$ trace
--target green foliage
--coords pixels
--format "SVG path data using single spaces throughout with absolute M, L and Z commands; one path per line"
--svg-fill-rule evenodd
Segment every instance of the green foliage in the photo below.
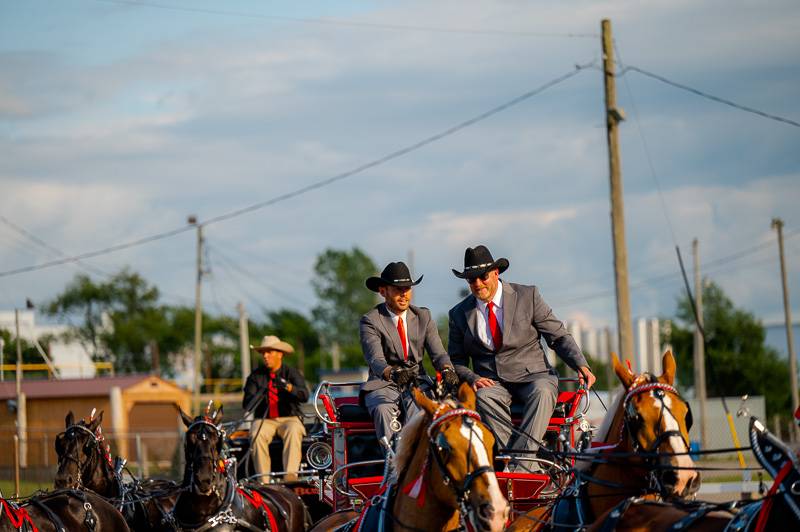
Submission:
M 705 282 L 703 289 L 703 316 L 706 335 L 705 363 L 708 396 L 764 395 L 766 403 L 767 415 L 787 416 L 791 414 L 790 403 L 789 374 L 786 363 L 775 350 L 765 344 L 766 333 L 762 325 L 751 313 L 736 308 L 720 287 L 712 282 Z M 694 317 L 689 299 L 685 296 L 679 299 L 676 315 L 679 321 L 672 325 L 669 341 L 678 357 L 678 381 L 685 386 L 694 384 L 693 343 Z
M 3 340 L 3 364 L 15 364 L 17 359 L 17 353 L 16 336 L 14 332 L 4 329 L 0 329 L 0 336 Z M 43 363 L 43 360 L 35 346 L 27 341 L 23 338 L 20 338 L 20 345 L 23 363 Z M 46 348 L 49 342 L 49 338 L 45 337 L 38 338 L 40 345 Z M 8 379 L 8 374 L 5 378 Z
M 316 276 L 311 283 L 320 302 L 312 311 L 312 315 L 327 348 L 335 343 L 339 345 L 342 357 L 341 364 L 344 368 L 364 365 L 358 334 L 358 324 L 361 316 L 370 310 L 378 301 L 375 294 L 366 288 L 365 283 L 366 278 L 376 274 L 377 267 L 370 257 L 355 246 L 351 251 L 328 249 L 318 256 L 314 268 Z

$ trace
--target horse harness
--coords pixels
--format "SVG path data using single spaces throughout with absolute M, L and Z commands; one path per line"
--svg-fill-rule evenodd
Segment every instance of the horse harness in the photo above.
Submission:
M 206 532 L 220 526 L 229 525 L 254 532 L 263 532 L 264 528 L 253 524 L 238 516 L 244 509 L 245 500 L 259 510 L 270 532 L 277 532 L 278 528 L 277 520 L 260 492 L 238 486 L 224 466 L 221 471 L 214 467 L 215 474 L 219 472 L 225 473 L 225 492 L 222 498 L 214 483 L 213 491 L 221 500 L 221 505 L 217 512 L 200 522 L 190 523 L 181 520 L 174 514 L 178 504 L 162 518 L 162 523 L 169 526 L 177 532 L 189 531 L 196 532 Z M 194 427 L 198 425 L 211 427 L 218 435 L 220 449 L 224 438 L 224 431 L 206 419 L 198 419 L 187 428 L 187 434 Z M 192 475 L 188 485 L 193 484 L 194 472 L 193 463 L 186 461 Z M 205 433 L 200 433 L 200 439 L 207 440 Z M 284 512 L 283 518 L 287 518 Z
M 556 528 L 569 527 L 582 528 L 592 521 L 588 516 L 589 508 L 587 491 L 583 489 L 586 484 L 581 480 L 614 489 L 625 489 L 627 486 L 599 479 L 580 471 L 576 471 L 576 482 L 572 488 L 558 499 L 550 516 L 550 525 Z M 632 405 L 631 400 L 639 394 L 654 390 L 654 396 L 661 401 L 661 409 L 658 426 L 663 416 L 664 410 L 670 410 L 664 400 L 664 392 L 672 392 L 687 405 L 686 425 L 688 430 L 692 425 L 692 414 L 688 404 L 674 387 L 667 383 L 647 383 L 631 388 L 626 394 L 622 402 L 623 419 L 617 442 L 606 449 L 616 448 L 622 441 L 622 437 L 627 430 L 634 452 L 640 452 L 641 448 L 636 437 L 640 415 Z M 671 430 L 660 433 L 654 443 L 645 453 L 653 454 L 664 440 L 672 436 L 679 436 L 690 449 L 681 431 Z M 644 460 L 650 472 L 650 490 L 662 491 L 662 486 L 655 473 L 651 457 L 645 457 Z M 639 495 L 622 500 L 617 509 L 627 508 L 635 501 L 642 500 Z M 623 509 L 614 520 L 614 524 L 624 512 Z
M 24 506 L 17 505 L 5 499 L 0 499 L 2 503 L 0 506 L 0 518 L 4 511 L 14 528 L 21 532 L 38 532 L 38 530 Z M 97 525 L 97 516 L 94 511 L 84 492 L 77 490 L 66 490 L 62 492 L 54 492 L 54 495 L 63 494 L 68 497 L 72 496 L 82 501 L 85 512 L 83 523 L 86 530 L 90 532 L 95 532 Z M 37 497 L 33 497 L 29 502 L 30 505 L 35 507 L 41 511 L 53 525 L 57 532 L 69 532 L 60 517 L 56 514 Z
M 458 530 L 469 530 L 464 520 L 467 513 L 467 501 L 470 494 L 470 488 L 475 479 L 482 475 L 494 471 L 491 466 L 481 466 L 468 474 L 460 486 L 447 469 L 446 464 L 447 460 L 442 457 L 443 453 L 449 452 L 449 445 L 442 436 L 437 438 L 436 431 L 444 422 L 457 417 L 462 418 L 462 422 L 472 427 L 474 420 L 480 421 L 480 415 L 475 411 L 463 408 L 456 408 L 440 414 L 436 412 L 427 430 L 429 442 L 429 453 L 417 482 L 421 482 L 427 470 L 431 454 L 443 478 L 444 484 L 450 486 L 455 492 L 459 510 L 461 524 Z M 393 530 L 395 524 L 407 530 L 421 532 L 425 531 L 406 525 L 391 513 L 391 505 L 397 495 L 398 488 L 397 484 L 385 487 L 368 501 L 358 518 L 336 529 L 337 532 L 362 532 L 366 531 L 389 532 Z M 467 455 L 469 457 L 472 446 L 472 430 L 470 430 L 470 437 Z M 386 520 L 387 515 L 392 519 Z
M 120 474 L 111 462 L 110 455 L 102 448 L 103 438 L 85 426 L 80 424 L 71 424 L 63 433 L 66 437 L 75 429 L 82 431 L 88 434 L 92 439 L 95 449 L 101 460 L 105 461 L 109 468 L 112 476 L 117 485 L 120 496 L 122 500 L 116 509 L 121 510 L 124 502 L 126 490 Z M 75 462 L 78 468 L 78 475 L 76 480 L 78 489 L 84 489 L 82 477 L 84 463 L 81 461 L 79 456 L 74 456 L 64 453 L 63 457 L 68 460 Z

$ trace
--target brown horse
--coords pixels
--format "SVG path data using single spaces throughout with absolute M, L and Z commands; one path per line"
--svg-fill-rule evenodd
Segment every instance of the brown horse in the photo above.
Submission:
M 361 516 L 355 512 L 341 512 L 322 520 L 314 527 L 314 531 L 335 530 L 351 520 L 350 529 L 359 531 L 392 529 L 397 531 L 410 530 L 438 531 L 453 530 L 463 524 L 476 531 L 495 532 L 503 530 L 508 514 L 508 504 L 501 494 L 493 468 L 493 452 L 494 438 L 475 411 L 475 393 L 469 385 L 462 384 L 458 392 L 458 402 L 447 400 L 440 402 L 429 399 L 417 389 L 413 390 L 414 399 L 422 410 L 403 427 L 395 459 L 395 482 L 376 500 L 371 501 Z
M 57 491 L 32 497 L 19 504 L 0 498 L 0 532 L 14 532 L 32 530 L 38 530 L 42 532 L 58 532 L 66 530 L 72 532 L 124 532 L 130 530 L 123 517 L 111 504 L 92 492 L 71 489 Z
M 58 467 L 54 482 L 55 488 L 89 489 L 111 502 L 122 513 L 132 530 L 152 530 L 160 527 L 161 520 L 169 513 L 177 497 L 177 484 L 171 481 L 162 479 L 149 479 L 141 482 L 125 483 L 122 479 L 121 469 L 125 462 L 117 461 L 119 468 L 115 468 L 103 438 L 100 427 L 103 417 L 103 410 L 96 416 L 92 415 L 88 422 L 82 419 L 76 423 L 73 414 L 70 410 L 65 419 L 66 430 L 56 437 L 55 446 L 58 457 Z
M 699 487 L 700 476 L 688 454 L 688 432 L 691 426 L 691 414 L 688 405 L 673 386 L 676 366 L 672 353 L 668 350 L 662 358 L 663 374 L 657 377 L 648 373 L 637 375 L 621 364 L 616 355 L 612 355 L 613 367 L 623 386 L 623 391 L 609 410 L 598 432 L 602 445 L 595 447 L 596 451 L 575 470 L 575 481 L 569 491 L 548 504 L 530 511 L 514 521 L 508 531 L 578 528 L 584 527 L 632 494 L 654 497 L 686 497 L 694 494 Z
M 165 521 L 163 529 L 171 531 L 198 531 L 269 530 L 273 532 L 301 532 L 305 530 L 310 519 L 302 499 L 291 490 L 281 485 L 238 484 L 233 478 L 230 465 L 223 461 L 222 456 L 225 434 L 219 426 L 222 416 L 222 407 L 213 415 L 199 416 L 192 418 L 179 410 L 182 419 L 187 428 L 184 449 L 186 463 L 181 491 L 173 509 Z
M 731 504 L 717 505 L 698 501 L 692 504 L 656 503 L 630 499 L 624 501 L 602 516 L 590 530 L 651 531 L 688 530 L 706 532 L 728 530 L 751 531 L 759 532 L 773 530 L 800 530 L 800 461 L 794 451 L 771 434 L 757 418 L 751 418 L 749 432 L 751 446 L 758 461 L 774 479 L 772 487 L 762 500 L 743 504 L 731 512 Z

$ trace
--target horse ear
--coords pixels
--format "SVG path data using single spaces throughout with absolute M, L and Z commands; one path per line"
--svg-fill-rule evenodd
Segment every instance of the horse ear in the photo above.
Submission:
M 68 428 L 74 425 L 74 415 L 72 411 L 70 410 L 65 418 L 65 428 Z
M 194 420 L 191 417 L 184 413 L 180 406 L 176 405 L 175 406 L 176 410 L 178 411 L 184 424 L 187 428 L 192 424 Z
M 616 354 L 617 353 L 612 353 L 612 362 L 614 370 L 619 379 L 623 385 L 625 389 L 628 389 L 634 380 L 635 376 L 627 367 L 622 364 Z
M 223 405 L 220 405 L 218 410 L 217 410 L 215 415 L 213 419 L 213 422 L 216 426 L 220 423 L 223 416 Z
M 101 410 L 98 415 L 95 416 L 95 417 L 89 425 L 88 428 L 93 432 L 95 432 L 97 428 L 100 424 L 102 422 L 103 414 L 104 411 Z
M 663 373 L 659 378 L 660 381 L 673 386 L 676 369 L 676 363 L 673 355 L 671 350 L 667 350 L 664 354 L 662 360 Z
M 412 389 L 413 398 L 417 405 L 431 415 L 435 412 L 438 407 L 438 404 L 424 395 L 417 387 Z
M 458 392 L 458 397 L 459 401 L 464 405 L 464 407 L 470 410 L 475 410 L 476 404 L 476 396 L 474 391 L 468 383 L 465 382 L 460 385 Z

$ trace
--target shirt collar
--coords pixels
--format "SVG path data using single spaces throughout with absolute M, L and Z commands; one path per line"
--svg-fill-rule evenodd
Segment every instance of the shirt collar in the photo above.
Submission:
M 387 304 L 386 309 L 390 315 L 392 321 L 396 323 L 398 319 L 402 318 L 405 323 L 406 320 L 407 310 L 402 312 L 400 315 L 394 313 Z

